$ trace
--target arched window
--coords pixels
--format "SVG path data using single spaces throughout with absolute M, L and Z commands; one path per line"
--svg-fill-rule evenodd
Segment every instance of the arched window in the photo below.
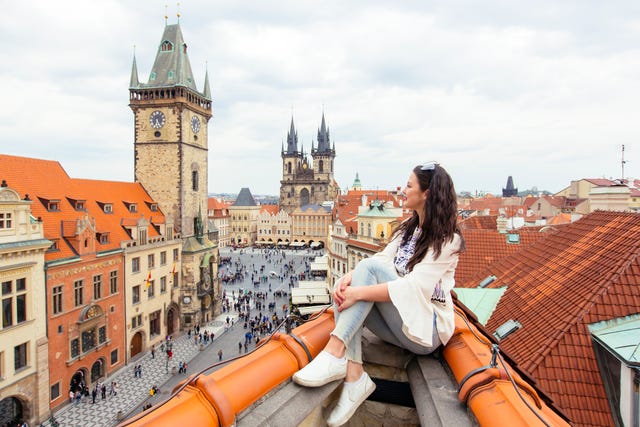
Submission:
M 166 40 L 161 44 L 161 51 L 166 52 L 172 51 L 173 49 L 173 44 L 170 42 Z
M 324 168 L 324 164 L 323 160 L 319 160 L 319 172 L 322 173 Z
M 192 187 L 193 191 L 198 191 L 198 186 L 199 188 L 198 181 L 198 171 L 192 171 Z

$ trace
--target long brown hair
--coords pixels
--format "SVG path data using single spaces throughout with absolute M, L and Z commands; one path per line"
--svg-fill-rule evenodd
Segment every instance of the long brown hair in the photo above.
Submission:
M 434 260 L 440 256 L 444 244 L 452 241 L 456 233 L 460 235 L 461 241 L 458 252 L 464 251 L 465 244 L 457 224 L 457 197 L 452 179 L 443 167 L 435 163 L 434 169 L 423 170 L 421 165 L 414 167 L 413 172 L 417 178 L 421 191 L 429 190 L 423 209 L 423 224 L 419 223 L 418 213 L 414 211 L 412 217 L 400 224 L 394 235 L 402 234 L 402 244 L 406 244 L 412 236 L 416 228 L 421 228 L 421 233 L 417 240 L 414 253 L 407 265 L 408 272 L 424 258 L 430 248 L 434 250 Z

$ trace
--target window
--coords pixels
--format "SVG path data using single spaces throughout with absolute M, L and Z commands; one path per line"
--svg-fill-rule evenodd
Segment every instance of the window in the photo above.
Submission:
M 140 258 L 138 257 L 136 257 L 132 259 L 132 272 L 135 273 L 139 272 L 140 270 Z
M 106 332 L 106 326 L 100 326 L 98 330 L 98 340 L 99 344 L 101 344 L 105 343 L 107 339 Z
M 115 295 L 118 291 L 118 272 L 119 271 L 115 270 L 110 272 L 110 293 Z
M 118 349 L 116 349 L 112 351 L 110 355 L 110 359 L 111 365 L 115 365 L 118 361 Z
M 51 393 L 50 400 L 52 401 L 56 399 L 60 396 L 60 384 L 59 382 L 51 386 Z
M 158 335 L 160 334 L 160 310 L 154 312 L 149 315 L 149 331 L 151 336 Z
M 166 251 L 162 251 L 160 254 L 160 265 L 165 266 L 167 262 L 167 255 Z
M 135 316 L 132 319 L 132 329 L 134 329 L 140 327 L 142 324 L 142 314 Z
M 59 201 L 49 201 L 47 205 L 47 210 L 51 212 L 54 212 L 59 211 Z
M 146 245 L 147 243 L 147 231 L 148 230 L 140 228 L 138 232 L 138 243 L 141 245 Z
M 27 344 L 29 343 L 24 343 L 14 347 L 14 367 L 15 371 L 25 368 L 27 365 L 27 349 L 28 351 Z
M 84 201 L 76 201 L 74 207 L 76 211 L 85 211 L 85 206 Z
M 151 269 L 155 267 L 155 258 L 154 254 L 149 254 L 148 257 L 148 268 Z
M 108 203 L 106 204 L 104 204 L 103 209 L 104 213 L 113 213 L 112 204 Z
M 176 261 L 178 260 L 179 256 L 179 254 L 178 249 L 173 249 L 173 260 Z
M 150 280 L 148 283 L 147 287 L 148 293 L 148 299 L 154 298 L 155 296 L 155 282 L 154 280 Z
M 12 227 L 12 213 L 6 212 L 0 212 L 0 229 L 11 229 Z
M 132 303 L 135 304 L 139 303 L 140 301 L 140 287 L 139 285 L 132 287 Z
M 5 328 L 13 325 L 13 319 L 12 298 L 6 298 L 2 300 L 2 324 L 3 328 Z
M 158 206 L 157 203 L 152 203 L 150 206 L 150 211 L 152 212 L 156 212 L 158 210 Z
M 176 288 L 179 286 L 179 274 L 176 272 L 174 272 L 173 275 L 173 287 Z
M 130 203 L 128 209 L 129 207 L 129 212 L 134 213 L 138 212 L 137 211 L 137 204 L 133 203 Z
M 81 306 L 83 303 L 83 280 L 78 280 L 74 282 L 74 301 L 75 307 Z
M 26 278 L 19 278 L 14 281 L 11 280 L 2 282 L 2 328 L 4 328 L 18 324 L 27 321 Z
M 101 298 L 102 277 L 102 275 L 95 275 L 97 276 L 93 276 L 93 291 L 94 295 L 93 296 L 94 300 L 97 300 Z
M 198 191 L 198 171 L 192 171 L 192 190 L 194 191 Z
M 71 358 L 75 358 L 79 356 L 80 353 L 79 340 L 78 338 L 75 338 L 71 340 L 70 345 L 70 354 Z
M 108 244 L 109 242 L 109 233 L 98 233 L 98 240 L 100 244 Z
M 81 335 L 82 345 L 82 352 L 84 353 L 96 347 L 97 345 L 96 336 L 96 332 L 95 327 L 94 328 L 83 331 Z
M 167 289 L 167 281 L 166 276 L 162 276 L 160 279 L 160 292 L 162 293 L 166 293 Z

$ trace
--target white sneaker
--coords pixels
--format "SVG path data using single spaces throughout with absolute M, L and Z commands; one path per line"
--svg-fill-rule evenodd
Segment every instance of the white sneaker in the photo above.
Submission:
M 292 378 L 295 383 L 309 387 L 318 387 L 326 384 L 332 381 L 342 379 L 346 376 L 347 364 L 346 358 L 339 359 L 325 351 L 321 351 L 316 358 L 303 368 L 294 374 Z
M 327 420 L 327 427 L 337 427 L 346 423 L 353 415 L 357 409 L 375 389 L 376 386 L 365 371 L 362 377 L 354 383 L 344 383 L 340 396 L 336 405 Z

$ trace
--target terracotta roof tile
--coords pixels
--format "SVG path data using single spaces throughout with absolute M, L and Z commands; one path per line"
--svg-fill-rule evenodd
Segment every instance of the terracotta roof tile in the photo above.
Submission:
M 150 206 L 155 203 L 139 183 L 94 180 L 71 178 L 57 161 L 46 160 L 4 155 L 0 155 L 0 170 L 7 183 L 24 197 L 28 194 L 33 202 L 31 208 L 33 215 L 42 219 L 45 237 L 59 242 L 59 250 L 47 252 L 45 256 L 47 261 L 77 256 L 73 249 L 64 238 L 75 235 L 76 222 L 87 217 L 95 221 L 96 231 L 109 232 L 109 242 L 105 244 L 98 244 L 99 251 L 118 249 L 121 242 L 131 239 L 127 231 L 121 224 L 121 219 L 142 218 L 153 219 L 155 224 L 164 223 L 164 215 L 159 211 L 152 212 Z M 42 198 L 49 200 L 60 200 L 58 211 L 52 211 L 43 203 Z M 84 200 L 84 210 L 76 210 L 69 200 Z M 158 236 L 158 231 L 150 224 L 148 231 L 148 237 Z M 112 213 L 105 213 L 101 204 L 112 203 Z M 130 212 L 129 204 L 136 204 L 136 212 Z
M 524 327 L 501 343 L 501 347 L 517 360 L 521 368 L 533 375 L 541 386 L 570 418 L 576 426 L 613 425 L 607 400 L 594 355 L 587 324 L 640 312 L 640 291 L 637 286 L 640 275 L 640 215 L 632 213 L 597 211 L 558 229 L 512 255 L 497 261 L 474 277 L 485 277 L 491 273 L 498 277 L 489 287 L 508 287 L 487 325 L 487 329 L 493 330 L 509 319 L 517 319 Z

